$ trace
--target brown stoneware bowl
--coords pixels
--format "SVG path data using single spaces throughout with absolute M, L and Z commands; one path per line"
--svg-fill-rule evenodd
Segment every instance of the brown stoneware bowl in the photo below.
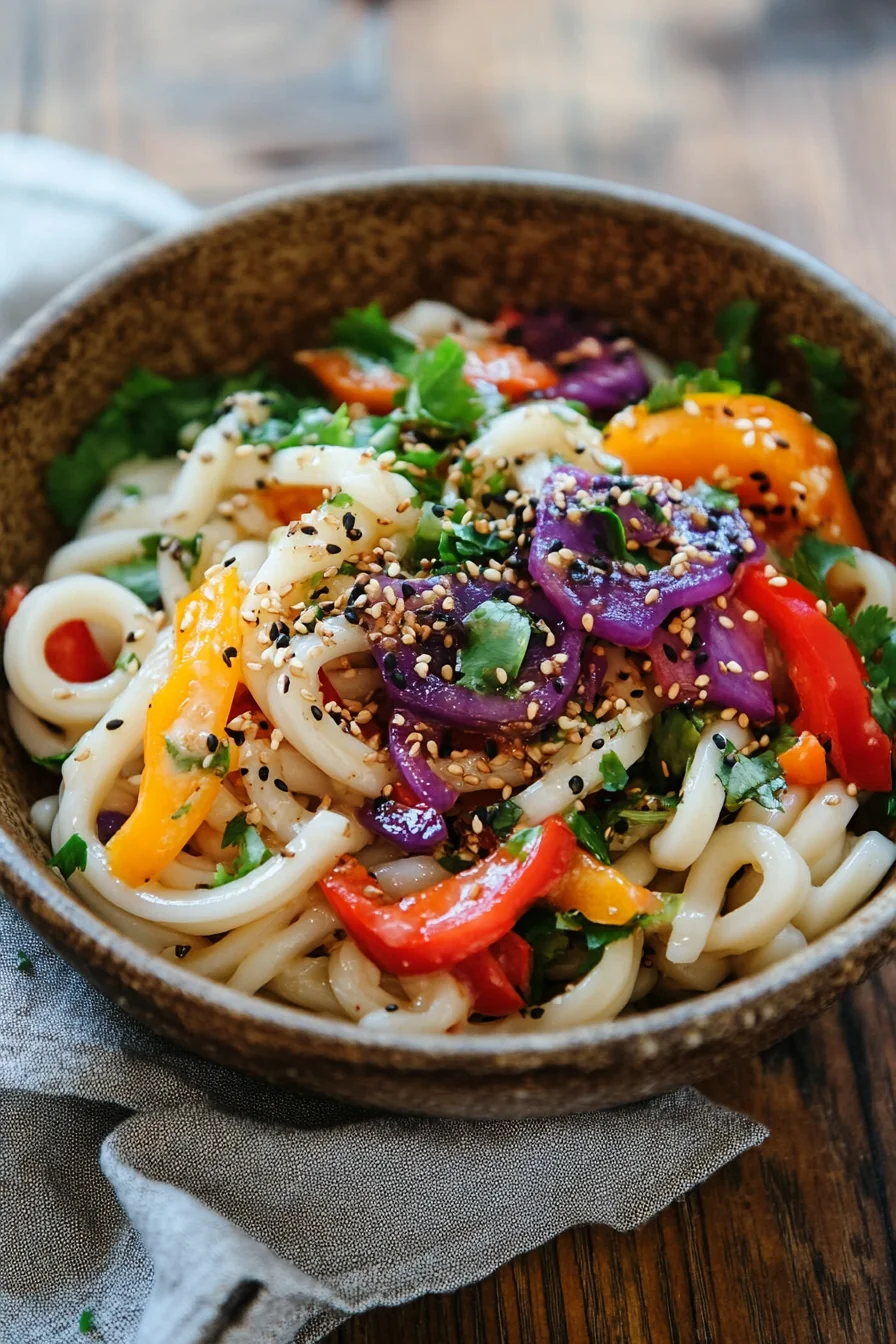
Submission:
M 278 358 L 324 334 L 329 318 L 344 306 L 379 299 L 392 312 L 421 296 L 440 298 L 489 317 L 504 302 L 572 301 L 616 316 L 644 343 L 669 359 L 700 358 L 711 351 L 713 316 L 724 303 L 746 294 L 762 301 L 759 349 L 787 381 L 796 376 L 784 340 L 794 330 L 841 349 L 867 405 L 859 441 L 860 507 L 878 550 L 895 554 L 896 327 L 891 317 L 852 285 L 797 250 L 731 220 L 673 200 L 587 180 L 490 170 L 411 171 L 303 186 L 261 196 L 210 214 L 197 227 L 126 253 L 69 290 L 32 320 L 0 354 L 0 496 L 6 500 L 0 555 L 0 583 L 36 578 L 61 537 L 43 502 L 43 469 L 52 456 L 66 451 L 135 363 L 172 375 L 243 368 L 263 357 Z M 144 1023 L 198 1053 L 290 1088 L 309 1088 L 363 1104 L 440 1115 L 508 1117 L 577 1111 L 624 1102 L 692 1081 L 773 1043 L 822 1010 L 876 966 L 896 942 L 896 882 L 800 954 L 756 976 L 670 1006 L 552 1035 L 386 1041 L 347 1023 L 323 1020 L 263 998 L 249 998 L 148 954 L 88 912 L 46 866 L 46 849 L 30 823 L 29 804 L 46 789 L 4 720 L 0 732 L 0 878 L 5 894 L 44 937 L 92 983 Z

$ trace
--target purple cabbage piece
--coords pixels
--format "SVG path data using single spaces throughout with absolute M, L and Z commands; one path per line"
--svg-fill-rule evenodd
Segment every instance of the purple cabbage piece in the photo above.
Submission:
M 121 828 L 128 818 L 121 812 L 110 810 L 101 810 L 97 816 L 97 835 L 102 845 L 107 845 L 111 839 Z
M 441 726 L 433 727 L 409 713 L 396 712 L 392 717 L 389 728 L 389 747 L 392 760 L 405 782 L 420 800 L 440 812 L 445 812 L 456 802 L 458 793 L 433 770 L 426 747 L 427 741 L 432 740 L 440 745 L 445 732 Z M 413 733 L 420 733 L 423 737 L 417 754 L 411 755 L 412 744 L 407 739 Z
M 578 627 L 590 616 L 593 635 L 631 649 L 645 649 L 661 623 L 677 609 L 707 601 L 732 589 L 739 564 L 747 558 L 759 559 L 765 547 L 754 538 L 739 509 L 729 513 L 708 507 L 700 498 L 675 489 L 668 482 L 652 476 L 593 476 L 581 469 L 567 466 L 557 468 L 546 481 L 539 504 L 529 562 L 530 573 L 570 625 Z M 615 558 L 612 521 L 594 509 L 611 507 L 623 523 L 626 541 L 649 547 L 647 559 L 659 568 L 639 567 L 639 552 L 629 552 L 630 559 Z M 696 553 L 674 569 L 667 563 L 674 552 L 688 546 L 696 547 Z M 550 563 L 548 556 L 562 549 L 568 553 L 559 563 Z
M 366 828 L 398 845 L 409 854 L 431 853 L 437 846 L 448 838 L 447 827 L 443 818 L 434 807 L 424 803 L 408 806 L 390 798 L 379 798 L 368 802 L 359 811 L 359 820 Z
M 649 382 L 630 339 L 619 335 L 611 323 L 583 310 L 566 306 L 553 306 L 524 313 L 520 322 L 508 330 L 508 340 L 520 342 L 535 358 L 549 362 L 582 346 L 582 357 L 558 364 L 558 382 L 541 395 L 548 397 L 562 397 L 583 402 L 592 414 L 602 419 L 608 418 L 625 407 L 643 399 L 649 390 Z
M 655 680 L 666 691 L 676 683 L 679 688 L 675 703 L 695 701 L 705 689 L 704 699 L 723 708 L 730 707 L 745 713 L 755 722 L 764 722 L 774 718 L 775 708 L 768 670 L 761 624 L 743 620 L 744 606 L 729 599 L 726 608 L 722 610 L 712 601 L 694 608 L 690 614 L 694 617 L 691 643 L 687 647 L 681 638 L 676 620 L 671 621 L 671 630 L 659 629 L 647 647 Z M 733 662 L 741 668 L 741 672 L 723 672 L 721 666 Z M 708 676 L 708 682 L 697 688 L 696 679 Z M 733 629 L 721 623 L 723 619 L 734 621 Z M 766 676 L 757 681 L 752 676 L 757 672 Z
M 433 619 L 446 622 L 445 630 L 433 632 L 427 641 L 408 646 L 395 639 L 381 640 L 372 646 L 392 700 L 415 715 L 454 726 L 503 734 L 528 733 L 559 717 L 578 679 L 584 636 L 580 629 L 570 629 L 546 596 L 533 588 L 495 583 L 482 579 L 462 584 L 454 576 L 444 575 L 437 578 L 400 582 L 407 609 L 416 611 L 420 625 Z M 527 613 L 544 623 L 555 641 L 549 648 L 546 635 L 534 627 L 517 683 L 534 682 L 533 689 L 515 698 L 507 694 L 481 694 L 441 679 L 440 668 L 447 663 L 456 668 L 458 650 L 463 644 L 463 619 L 489 599 L 507 600 L 513 594 L 523 597 Z M 539 665 L 557 652 L 567 657 L 556 676 L 544 676 Z M 419 653 L 431 654 L 431 673 L 423 680 L 414 669 Z M 439 584 L 454 603 L 445 610 L 444 598 L 431 592 Z M 538 710 L 530 720 L 526 710 L 535 701 Z M 371 623 L 365 608 L 360 617 L 368 629 Z

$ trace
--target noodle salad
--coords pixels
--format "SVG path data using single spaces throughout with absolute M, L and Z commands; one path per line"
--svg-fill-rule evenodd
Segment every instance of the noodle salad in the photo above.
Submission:
M 62 775 L 58 791 L 34 804 L 33 821 L 54 849 L 50 862 L 87 906 L 132 939 L 203 976 L 387 1034 L 550 1030 L 601 1021 L 718 986 L 799 951 L 870 897 L 893 865 L 891 753 L 896 724 L 896 568 L 870 551 L 842 470 L 857 410 L 838 353 L 794 335 L 815 417 L 784 404 L 750 350 L 757 305 L 743 299 L 719 315 L 715 361 L 670 369 L 609 322 L 571 307 L 503 311 L 491 324 L 427 300 L 388 320 L 376 304 L 342 315 L 326 348 L 300 351 L 288 386 L 261 369 L 235 379 L 170 380 L 138 368 L 47 479 L 49 502 L 75 538 L 55 551 L 38 586 L 7 591 L 4 654 L 12 727 L 32 759 Z

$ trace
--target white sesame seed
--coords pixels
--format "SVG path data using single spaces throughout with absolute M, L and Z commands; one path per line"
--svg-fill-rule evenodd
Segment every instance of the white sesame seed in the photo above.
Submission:
M 527 716 L 528 720 L 533 721 L 539 712 L 539 705 L 537 701 L 530 701 L 527 707 Z
M 788 581 L 786 577 L 780 575 L 769 579 L 769 586 L 779 587 L 783 587 L 787 586 Z
M 660 594 L 659 589 L 654 587 L 649 590 L 645 596 L 644 601 L 644 605 L 652 605 L 659 600 Z
M 583 629 L 590 633 L 593 629 L 594 621 L 593 615 L 589 612 L 583 614 L 581 622 Z
M 752 680 L 759 682 L 763 682 L 768 680 L 770 676 L 769 671 L 760 670 L 752 673 Z

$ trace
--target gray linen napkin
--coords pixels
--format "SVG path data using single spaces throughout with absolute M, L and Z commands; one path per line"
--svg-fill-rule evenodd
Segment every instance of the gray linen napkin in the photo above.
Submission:
M 152 1035 L 97 993 L 40 941 L 10 907 L 0 900 L 0 1341 L 11 1344 L 60 1344 L 78 1337 L 78 1315 L 89 1308 L 104 1344 L 301 1344 L 320 1339 L 352 1313 L 467 1284 L 576 1223 L 601 1222 L 628 1230 L 766 1136 L 765 1128 L 687 1088 L 647 1103 L 578 1117 L 482 1123 L 383 1116 L 309 1096 L 291 1096 L 191 1056 Z M 27 240 L 27 204 L 33 196 L 46 230 L 54 213 L 59 253 L 66 238 L 65 150 L 25 144 L 28 172 L 21 171 L 23 145 L 0 136 L 0 315 L 25 315 L 49 284 L 15 256 L 15 235 Z M 116 192 L 104 190 L 126 232 L 165 224 L 162 188 L 149 211 L 127 213 L 136 178 L 124 169 Z M 97 215 L 96 247 L 106 251 L 118 235 L 94 195 L 89 210 Z M 52 164 L 52 208 L 38 172 L 39 154 Z M 178 223 L 190 209 L 176 199 L 166 222 Z M 95 171 L 108 184 L 116 166 L 103 162 Z M 137 195 L 145 202 L 154 184 L 139 178 Z M 76 151 L 75 176 L 83 182 L 84 156 Z M 20 950 L 34 963 L 31 971 L 17 968 Z

